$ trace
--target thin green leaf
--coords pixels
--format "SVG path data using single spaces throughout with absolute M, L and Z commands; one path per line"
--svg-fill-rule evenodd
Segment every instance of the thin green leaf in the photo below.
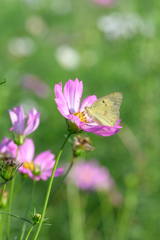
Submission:
M 0 212 L 0 214 L 10 215 L 11 216 L 25 221 L 31 224 L 32 225 L 34 224 L 30 221 L 26 219 L 13 214 L 2 212 Z
M 4 78 L 2 82 L 0 82 L 0 84 L 2 84 L 6 83 L 6 79 Z

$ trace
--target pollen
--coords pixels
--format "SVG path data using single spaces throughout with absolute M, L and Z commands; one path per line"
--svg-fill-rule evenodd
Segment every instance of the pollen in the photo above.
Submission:
M 34 163 L 32 162 L 24 162 L 23 167 L 32 171 L 34 170 Z
M 73 115 L 79 117 L 80 121 L 87 123 L 87 118 L 85 114 L 85 112 L 78 111 L 77 113 L 73 113 Z

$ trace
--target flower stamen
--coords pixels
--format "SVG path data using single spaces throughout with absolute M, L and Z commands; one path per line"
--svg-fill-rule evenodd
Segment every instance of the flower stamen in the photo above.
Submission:
M 79 117 L 80 121 L 83 122 L 87 123 L 87 118 L 85 114 L 85 112 L 78 111 L 77 113 L 73 113 L 73 115 Z
M 32 171 L 34 170 L 34 163 L 32 162 L 24 162 L 23 165 L 23 167 Z

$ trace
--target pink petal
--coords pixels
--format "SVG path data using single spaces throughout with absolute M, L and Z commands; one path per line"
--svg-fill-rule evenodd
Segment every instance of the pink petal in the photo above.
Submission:
M 2 140 L 2 141 L 0 145 L 0 152 L 3 153 L 7 151 L 8 145 L 11 140 L 6 137 Z
M 34 176 L 30 169 L 25 168 L 23 165 L 18 169 L 19 172 L 24 174 L 28 174 L 29 177 L 33 179 L 34 179 Z
M 81 127 L 84 131 L 89 132 L 94 132 L 94 133 L 103 129 L 105 127 L 103 126 L 95 125 L 91 125 L 87 124 Z
M 82 129 L 87 132 L 92 132 L 97 135 L 104 136 L 104 137 L 106 136 L 110 136 L 115 134 L 121 130 L 118 129 L 123 127 L 119 126 L 119 124 L 121 120 L 120 118 L 115 125 L 114 127 L 107 126 L 103 125 L 102 126 L 95 124 L 94 126 L 92 122 L 91 124 L 89 123 L 81 126 L 81 130 Z
M 17 145 L 10 139 L 9 139 L 6 137 L 5 137 L 0 145 L 0 152 L 4 153 L 6 152 L 8 154 L 12 154 L 12 158 L 13 156 L 15 159 L 17 150 Z
M 103 129 L 102 130 L 95 132 L 93 132 L 97 135 L 103 136 L 106 137 L 113 135 L 119 132 L 121 130 L 117 129 L 113 129 L 115 130 L 111 129 L 113 130 Z
M 43 172 L 42 171 L 41 175 L 37 176 L 39 177 L 39 181 L 41 179 L 45 181 L 49 178 L 51 177 L 52 171 L 53 170 L 47 170 Z M 57 177 L 61 175 L 64 171 L 64 169 L 62 168 L 57 168 L 55 172 L 54 178 L 55 177 Z
M 39 125 L 40 121 L 39 116 L 40 118 L 40 112 L 37 112 L 37 111 L 34 107 L 32 112 L 32 110 L 29 111 L 29 118 L 27 122 L 27 126 L 24 131 L 24 135 L 28 135 L 34 131 L 36 130 Z
M 119 129 L 123 127 L 119 126 L 119 124 L 121 120 L 120 118 L 114 127 L 106 126 L 105 125 L 103 129 L 102 127 L 102 129 L 95 132 L 94 133 L 101 136 L 110 136 L 115 134 L 121 130 Z
M 12 141 L 11 140 L 8 144 L 8 147 L 7 152 L 13 154 L 11 155 L 15 158 L 16 157 L 17 149 L 17 145 Z M 17 160 L 18 160 L 18 159 L 17 158 Z
M 56 98 L 55 99 L 56 102 L 59 110 L 62 114 L 64 117 L 64 113 L 66 115 L 70 114 L 68 107 L 68 105 L 64 97 L 62 90 L 62 83 L 58 83 L 60 84 L 55 84 L 55 86 L 54 90 Z
M 85 111 L 85 109 L 84 109 L 86 106 L 89 107 L 93 104 L 92 103 L 96 101 L 97 99 L 98 98 L 94 95 L 90 96 L 83 100 L 83 102 L 82 102 L 80 110 L 83 111 Z
M 32 139 L 25 139 L 25 140 L 24 144 L 20 146 L 18 157 L 18 160 L 21 162 L 31 162 L 33 160 L 35 149 L 34 143 Z
M 55 101 L 57 105 L 58 109 L 63 116 L 67 118 L 67 115 L 71 114 L 70 113 L 68 108 L 63 99 L 59 98 L 56 98 Z
M 15 124 L 16 121 L 17 123 L 17 116 L 14 111 L 13 111 L 9 109 L 8 111 L 9 111 L 10 118 L 13 125 Z
M 41 175 L 38 176 L 37 175 L 35 180 L 38 181 L 41 179 Z M 44 181 L 47 180 L 46 178 Z
M 70 121 L 76 124 L 79 129 L 81 126 L 81 122 L 79 118 L 80 117 L 78 117 L 74 115 L 69 115 L 68 118 Z
M 25 126 L 25 121 L 26 117 L 23 110 L 22 106 L 21 105 L 16 108 L 14 108 L 14 112 L 10 110 L 9 111 L 10 116 L 12 124 L 13 124 L 13 129 L 16 134 L 17 134 L 21 133 L 19 134 L 23 135 L 23 131 Z
M 34 165 L 35 163 L 35 167 L 37 163 L 40 167 L 41 171 L 48 170 L 48 169 L 52 169 L 54 165 L 54 161 L 55 163 L 54 159 L 55 155 L 50 152 L 52 151 L 48 150 L 46 151 L 45 151 L 36 156 L 35 160 L 34 158 Z
M 70 80 L 65 84 L 64 89 L 64 95 L 65 99 L 68 104 L 68 107 L 71 114 L 74 112 L 78 112 L 79 111 L 79 107 L 82 94 L 83 88 L 83 84 L 81 80 L 80 83 L 76 77 L 75 81 Z
M 63 175 L 64 169 L 65 168 L 57 168 L 55 173 L 54 177 L 57 177 L 61 175 L 62 173 Z
M 57 98 L 62 98 L 63 97 L 62 88 L 62 82 L 61 82 L 57 84 L 55 84 L 54 92 L 55 92 L 56 99 Z
M 41 179 L 45 181 L 46 180 L 51 177 L 52 171 L 53 170 L 48 170 L 43 172 L 42 172 L 40 176 Z
M 119 128 L 123 128 L 123 127 L 119 125 L 121 121 L 121 119 L 119 119 L 115 125 L 114 127 Z

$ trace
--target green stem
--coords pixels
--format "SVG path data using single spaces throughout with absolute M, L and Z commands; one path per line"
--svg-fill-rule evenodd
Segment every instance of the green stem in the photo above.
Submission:
M 15 180 L 15 175 L 11 182 L 10 193 L 8 204 L 8 213 L 10 213 L 11 209 L 11 205 L 13 197 L 13 192 Z M 6 240 L 10 239 L 9 238 L 10 226 L 10 215 L 8 215 L 7 224 L 7 233 Z M 20 146 L 17 146 L 17 150 L 15 160 L 16 163 L 18 155 L 19 147 Z
M 85 217 L 84 216 L 84 211 L 81 206 L 81 201 L 79 191 L 79 189 L 75 186 L 70 183 L 68 183 L 67 186 L 67 198 L 69 215 L 70 231 L 71 236 L 70 237 L 71 240 L 85 240 L 86 238 L 84 232 L 85 232 L 84 227 L 85 229 L 84 221 Z
M 130 175 L 126 176 L 126 183 L 127 189 L 125 198 L 124 205 L 120 212 L 119 211 L 119 216 L 115 225 L 115 230 L 113 231 L 112 240 L 124 240 L 128 239 L 128 236 L 131 225 L 133 221 L 134 213 L 135 215 L 135 210 L 137 206 L 137 199 L 138 201 L 137 194 L 138 194 L 137 187 L 138 180 L 136 175 L 128 174 Z
M 6 184 L 4 184 L 2 190 L 0 197 L 0 205 L 2 200 L 6 187 Z
M 62 184 L 70 171 L 73 165 L 75 157 L 73 157 L 71 162 L 66 172 L 63 176 L 61 180 L 57 186 L 53 191 L 51 195 L 50 196 L 50 200 L 52 197 L 56 192 Z
M 3 231 L 5 217 L 3 214 L 2 217 L 1 215 L 2 219 L 0 219 L 0 239 L 1 239 Z M 4 193 L 6 188 L 6 184 L 4 184 L 2 190 L 0 197 L 0 205 L 1 203 L 1 202 L 3 198 Z
M 4 226 L 5 219 L 5 215 L 2 215 L 2 219 L 0 221 L 0 239 L 2 239 L 3 230 Z
M 110 234 L 112 234 L 112 230 L 114 225 L 114 218 L 113 211 L 113 207 L 109 200 L 108 195 L 107 193 L 103 192 L 98 192 L 98 195 L 100 203 L 100 209 L 102 220 L 102 225 L 103 229 L 104 239 L 105 240 L 109 239 Z
M 36 184 L 35 178 L 33 181 L 32 190 L 29 202 L 27 210 L 25 216 L 25 218 L 27 218 L 30 210 L 33 198 L 35 187 L 35 182 Z M 24 240 L 23 239 L 25 233 L 26 227 L 26 224 L 28 223 L 24 222 L 21 233 L 20 240 Z
M 33 229 L 35 225 L 36 224 L 33 224 L 28 233 L 25 239 L 26 240 L 30 237 L 29 236 Z
M 11 182 L 10 195 L 8 203 L 8 213 L 10 213 L 11 209 L 11 205 L 13 193 L 15 179 L 14 177 Z M 9 239 L 10 225 L 10 215 L 8 215 L 7 222 L 7 235 L 6 239 L 8 240 Z
M 39 234 L 44 218 L 46 209 L 47 207 L 48 202 L 51 189 L 54 177 L 55 172 L 59 161 L 61 155 L 64 147 L 66 143 L 71 135 L 71 133 L 69 133 L 64 142 L 58 154 L 53 168 L 51 177 L 49 183 L 46 196 L 44 204 L 42 213 L 40 222 L 38 226 L 37 230 L 33 239 L 36 240 Z

